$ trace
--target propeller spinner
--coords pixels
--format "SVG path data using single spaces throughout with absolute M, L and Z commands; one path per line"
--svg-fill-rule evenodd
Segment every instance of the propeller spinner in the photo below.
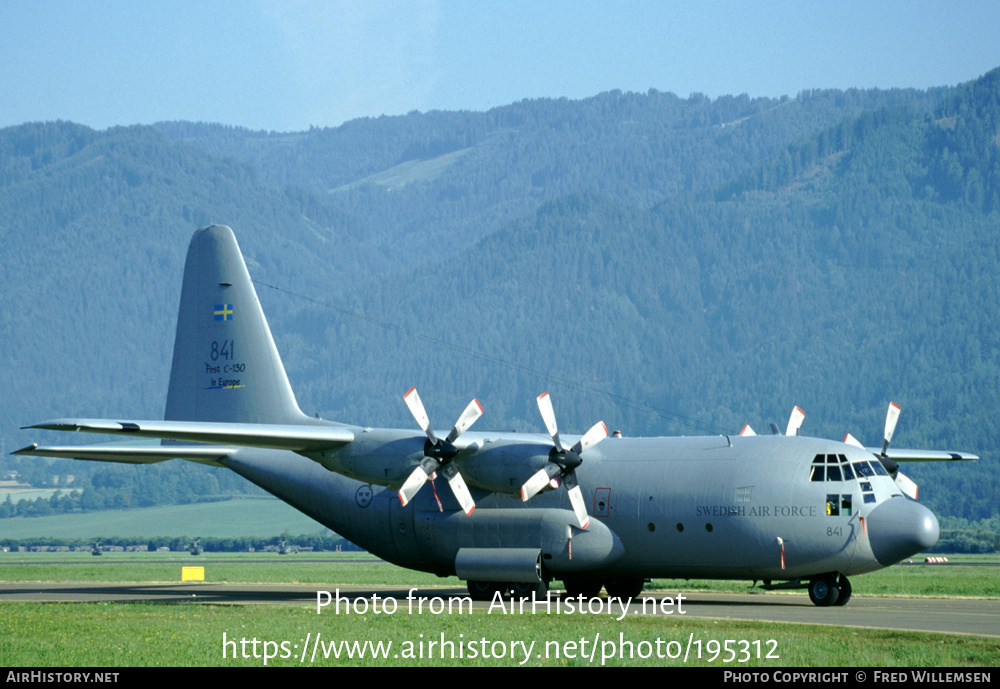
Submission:
M 428 438 L 424 450 L 425 458 L 405 481 L 398 494 L 401 505 L 405 506 L 410 502 L 424 484 L 440 469 L 463 511 L 469 516 L 475 508 L 475 503 L 464 480 L 453 462 L 459 451 L 453 444 L 482 414 L 483 410 L 478 401 L 474 399 L 463 412 L 445 440 L 439 439 L 434 433 L 423 405 L 414 386 L 404 395 L 404 399 L 411 413 Z
M 550 455 L 550 462 L 532 476 L 521 488 L 522 501 L 526 501 L 538 493 L 548 488 L 554 489 L 565 483 L 575 516 L 581 529 L 586 529 L 589 524 L 589 517 L 587 513 L 581 489 L 575 477 L 575 470 L 582 462 L 581 454 L 605 438 L 609 434 L 604 422 L 598 422 L 571 448 L 564 447 L 560 439 L 552 403 L 548 391 L 537 398 L 538 406 L 546 427 L 553 441 L 554 448 Z

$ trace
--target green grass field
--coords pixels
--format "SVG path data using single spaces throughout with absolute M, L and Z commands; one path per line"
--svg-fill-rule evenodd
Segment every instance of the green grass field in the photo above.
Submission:
M 268 665 L 404 665 L 517 666 L 525 656 L 516 642 L 534 643 L 528 665 L 579 666 L 707 665 L 721 667 L 853 666 L 857 667 L 922 666 L 996 666 L 1000 661 L 996 640 L 859 629 L 842 630 L 821 626 L 637 617 L 619 623 L 602 619 L 579 620 L 563 616 L 505 616 L 478 611 L 468 616 L 452 615 L 429 618 L 407 615 L 317 616 L 312 606 L 249 605 L 6 604 L 0 607 L 4 633 L 0 638 L 0 657 L 9 666 L 263 666 L 265 651 L 271 655 Z M 327 646 L 327 657 L 308 655 L 303 663 L 300 653 L 318 633 L 322 642 L 354 644 L 354 657 L 346 657 L 351 646 Z M 462 645 L 463 656 L 440 660 L 429 643 L 443 639 Z M 679 655 L 692 639 L 700 644 L 700 658 L 689 653 L 688 659 L 646 657 L 659 645 L 664 655 Z M 392 642 L 388 657 L 374 659 L 368 643 Z M 728 664 L 721 642 L 732 639 L 734 654 L 748 653 L 745 663 L 736 654 Z M 626 656 L 601 660 L 601 656 L 612 651 L 607 642 L 626 649 Z M 502 657 L 472 657 L 474 647 Z M 587 657 L 592 647 L 598 653 L 593 661 Z
M 266 604 L 9 603 L 0 604 L 0 660 L 8 666 L 262 666 L 267 652 L 267 665 L 402 665 L 511 666 L 524 659 L 524 644 L 532 644 L 528 665 L 708 665 L 718 667 L 860 666 L 1000 666 L 1000 644 L 994 639 L 836 627 L 664 617 L 629 617 L 620 622 L 604 617 L 546 615 L 504 616 L 477 610 L 470 614 L 415 615 L 403 614 L 317 615 L 314 605 Z M 329 590 L 338 584 L 405 586 L 456 585 L 461 582 L 405 570 L 363 553 L 306 553 L 282 556 L 273 553 L 184 555 L 176 553 L 124 554 L 6 554 L 0 555 L 0 581 L 66 581 L 177 582 L 183 565 L 204 565 L 208 581 L 315 584 Z M 856 596 L 903 591 L 908 595 L 940 596 L 942 587 L 952 595 L 998 598 L 995 567 L 902 566 L 852 579 Z M 657 581 L 650 586 L 674 592 L 710 588 L 745 590 L 747 582 Z M 457 645 L 449 647 L 456 657 L 443 660 L 436 654 L 442 640 Z M 379 643 L 391 643 L 387 657 L 373 657 Z M 656 658 L 656 649 L 670 657 L 684 648 L 689 658 Z M 601 655 L 623 647 L 627 654 L 602 661 Z M 321 641 L 316 659 L 311 654 L 318 634 Z M 983 555 L 963 559 L 983 562 Z

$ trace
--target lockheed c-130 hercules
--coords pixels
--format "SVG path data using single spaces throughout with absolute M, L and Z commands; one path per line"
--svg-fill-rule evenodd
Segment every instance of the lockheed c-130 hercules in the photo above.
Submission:
M 891 405 L 883 447 L 866 449 L 849 437 L 843 442 L 797 436 L 802 413 L 794 411 L 786 434 L 697 437 L 637 438 L 609 437 L 602 422 L 580 437 L 560 437 L 550 396 L 537 398 L 547 434 L 467 431 L 483 412 L 474 399 L 445 438 L 435 433 L 415 389 L 403 395 L 422 432 L 347 425 L 309 417 L 299 409 L 232 230 L 220 225 L 196 231 L 187 256 L 164 420 L 57 419 L 26 427 L 161 439 L 155 445 L 28 446 L 15 454 L 146 464 L 176 458 L 230 469 L 379 557 L 402 566 L 465 580 L 473 598 L 492 598 L 498 591 L 524 595 L 546 592 L 550 581 L 560 580 L 571 594 L 635 597 L 651 577 L 762 580 L 766 586 L 807 586 L 811 600 L 819 606 L 842 605 L 851 597 L 850 576 L 880 569 L 935 545 L 940 531 L 934 514 L 914 500 L 916 486 L 899 472 L 897 462 L 977 459 L 965 453 L 888 449 L 899 408 Z M 451 489 L 434 484 L 440 474 Z

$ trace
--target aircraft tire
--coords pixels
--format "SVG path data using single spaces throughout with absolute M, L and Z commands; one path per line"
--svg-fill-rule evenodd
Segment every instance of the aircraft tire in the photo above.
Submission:
M 641 593 L 644 587 L 644 580 L 641 578 L 635 578 L 625 577 L 623 578 L 611 579 L 605 582 L 605 588 L 609 597 L 616 597 L 623 600 L 626 600 L 638 597 Z
M 817 606 L 824 607 L 835 605 L 839 596 L 839 589 L 836 582 L 835 576 L 831 574 L 825 574 L 811 580 L 808 588 L 810 600 Z
M 850 599 L 852 592 L 852 587 L 847 577 L 842 575 L 841 575 L 837 586 L 839 590 L 838 597 L 834 605 L 839 606 L 845 606 Z
M 581 595 L 587 599 L 593 598 L 599 596 L 604 583 L 599 579 L 583 577 L 571 577 L 563 579 L 563 583 L 566 590 L 570 597 L 577 597 Z
M 512 594 L 515 599 L 530 599 L 534 593 L 536 599 L 542 600 L 546 599 L 548 588 L 547 582 L 543 581 L 539 582 L 519 582 L 511 585 Z
M 496 592 L 500 591 L 505 595 L 507 591 L 508 585 L 492 582 L 469 580 L 467 583 L 467 588 L 472 599 L 478 601 L 488 601 L 492 600 Z

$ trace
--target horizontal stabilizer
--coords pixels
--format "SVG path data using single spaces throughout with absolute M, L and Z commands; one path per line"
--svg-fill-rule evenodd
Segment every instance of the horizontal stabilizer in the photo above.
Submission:
M 285 425 L 155 420 L 145 421 L 118 421 L 102 419 L 57 419 L 30 426 L 24 428 L 83 432 L 231 445 L 272 449 L 283 449 L 297 452 L 318 451 L 337 448 L 354 441 L 354 432 L 347 427 L 315 425 Z
M 220 460 L 234 452 L 234 448 L 177 445 L 159 446 L 100 445 L 84 446 L 40 446 L 34 444 L 11 453 L 16 455 L 39 456 L 71 459 L 139 464 L 151 464 L 173 459 L 181 459 L 214 466 L 221 466 Z

